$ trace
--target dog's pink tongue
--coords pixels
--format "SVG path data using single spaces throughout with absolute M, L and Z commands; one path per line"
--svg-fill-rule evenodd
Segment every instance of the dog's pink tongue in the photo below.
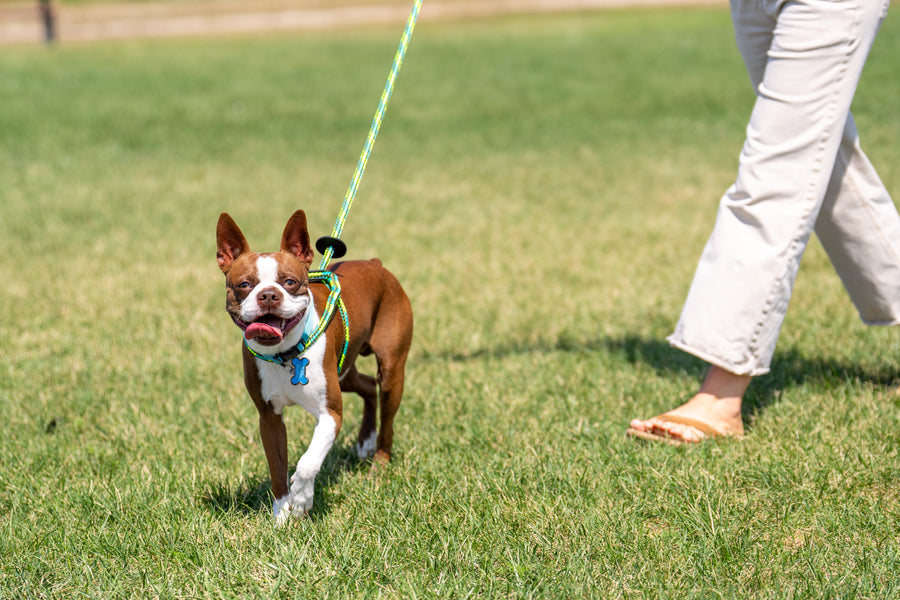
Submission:
M 271 339 L 274 338 L 279 340 L 283 337 L 282 330 L 262 322 L 254 322 L 249 325 L 245 331 L 245 338 L 251 340 L 259 337 Z

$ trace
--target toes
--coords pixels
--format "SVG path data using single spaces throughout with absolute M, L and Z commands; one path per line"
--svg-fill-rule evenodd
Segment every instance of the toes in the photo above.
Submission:
M 639 419 L 633 419 L 629 424 L 632 429 L 639 431 L 645 432 L 650 428 L 646 424 L 646 422 Z
M 659 434 L 667 436 L 671 438 L 685 442 L 692 443 L 700 442 L 704 436 L 700 431 L 693 427 L 677 423 L 661 422 L 653 422 L 653 432 Z
M 664 418 L 655 417 L 647 420 L 634 419 L 630 422 L 630 426 L 633 430 L 646 433 L 669 438 L 675 441 L 682 442 L 695 443 L 703 441 L 707 436 L 702 430 L 690 425 L 670 421 Z

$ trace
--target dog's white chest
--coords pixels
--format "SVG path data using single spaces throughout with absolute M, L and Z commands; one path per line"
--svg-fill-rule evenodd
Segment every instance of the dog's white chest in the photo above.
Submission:
M 323 334 L 307 352 L 292 361 L 292 368 L 256 359 L 261 381 L 261 392 L 264 399 L 271 404 L 275 413 L 280 415 L 286 406 L 296 405 L 301 406 L 315 416 L 320 415 L 326 408 L 326 380 L 322 364 L 325 350 L 325 337 Z

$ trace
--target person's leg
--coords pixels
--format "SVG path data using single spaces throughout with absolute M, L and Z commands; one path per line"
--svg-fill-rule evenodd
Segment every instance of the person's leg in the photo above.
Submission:
M 681 318 L 669 342 L 713 364 L 702 391 L 670 414 L 732 412 L 733 398 L 713 411 L 712 398 L 725 399 L 713 384 L 725 382 L 730 390 L 740 383 L 741 397 L 752 376 L 767 373 L 802 254 L 812 232 L 829 181 L 855 89 L 883 13 L 883 0 L 850 0 L 838 3 L 819 0 L 769 3 L 767 13 L 762 3 L 733 0 L 732 9 L 738 42 L 754 84 L 759 76 L 758 95 L 747 131 L 736 182 L 723 197 L 713 232 L 699 263 Z M 632 430 L 659 431 L 688 442 L 704 437 L 702 430 L 653 419 L 632 422 Z M 768 38 L 769 44 L 764 62 L 758 54 Z M 737 426 L 723 427 L 734 432 Z
M 755 376 L 767 373 L 801 258 L 814 227 L 836 159 L 856 86 L 880 20 L 882 0 L 803 0 L 785 3 L 777 14 L 771 45 L 741 154 L 736 182 L 723 197 L 713 232 L 702 255 L 678 325 L 670 340 L 672 344 L 732 373 Z M 736 20 L 736 32 L 741 35 L 740 23 Z
M 875 325 L 900 325 L 900 215 L 875 170 L 861 149 L 855 124 L 851 114 L 845 128 L 843 138 L 829 186 L 815 226 L 815 231 L 865 323 Z

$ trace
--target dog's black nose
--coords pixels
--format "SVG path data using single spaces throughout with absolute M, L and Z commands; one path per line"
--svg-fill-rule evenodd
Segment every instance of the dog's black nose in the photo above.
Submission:
M 271 287 L 261 290 L 257 295 L 257 302 L 262 306 L 269 308 L 276 306 L 282 302 L 282 294 L 276 289 Z

